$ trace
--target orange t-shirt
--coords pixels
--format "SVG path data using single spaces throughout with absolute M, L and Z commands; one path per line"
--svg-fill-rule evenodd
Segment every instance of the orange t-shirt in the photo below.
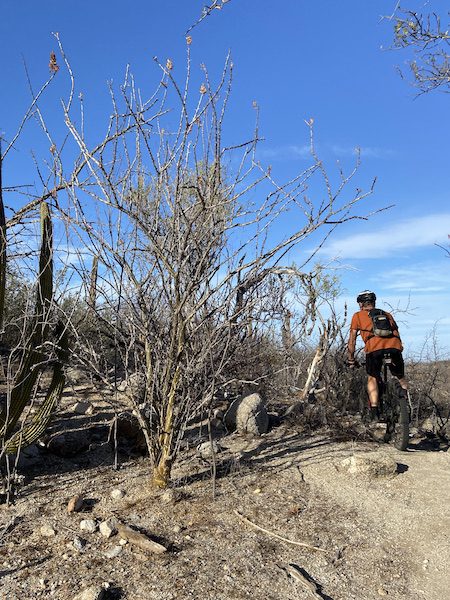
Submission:
M 365 344 L 364 350 L 366 354 L 375 351 L 385 349 L 396 349 L 402 351 L 403 349 L 397 325 L 391 314 L 386 312 L 386 314 L 391 324 L 394 336 L 390 337 L 384 337 L 373 336 L 373 326 L 371 317 L 369 315 L 367 310 L 361 310 L 353 315 L 351 323 L 351 329 L 359 332 Z

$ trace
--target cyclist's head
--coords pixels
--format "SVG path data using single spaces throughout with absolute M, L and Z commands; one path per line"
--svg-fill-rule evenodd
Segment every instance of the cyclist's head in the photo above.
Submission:
M 357 303 L 363 306 L 371 305 L 375 305 L 376 298 L 376 294 L 374 292 L 367 290 L 363 290 L 357 297 Z

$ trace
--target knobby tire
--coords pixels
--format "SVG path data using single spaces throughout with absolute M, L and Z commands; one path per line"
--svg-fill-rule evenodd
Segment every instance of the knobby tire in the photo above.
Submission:
M 386 433 L 384 437 L 385 441 L 391 443 L 399 450 L 403 451 L 407 450 L 409 439 L 409 410 L 407 397 L 403 392 L 399 382 L 395 380 L 389 380 L 386 388 L 384 401 L 386 413 L 386 420 L 387 424 Z

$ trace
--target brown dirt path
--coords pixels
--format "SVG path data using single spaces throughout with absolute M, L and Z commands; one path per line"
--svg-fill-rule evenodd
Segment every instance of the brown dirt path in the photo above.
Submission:
M 181 500 L 166 503 L 160 493 L 149 486 L 150 463 L 147 459 L 125 462 L 119 471 L 113 471 L 107 449 L 99 462 L 99 447 L 74 459 L 71 464 L 44 457 L 49 470 L 31 475 L 15 505 L 0 507 L 0 531 L 18 515 L 18 524 L 0 538 L 0 598 L 11 600 L 45 599 L 72 600 L 80 588 L 109 581 L 117 592 L 109 600 L 188 600 L 311 600 L 312 594 L 286 574 L 287 564 L 296 563 L 320 584 L 324 600 L 377 600 L 384 595 L 389 600 L 447 600 L 450 596 L 450 452 L 400 451 L 375 443 L 333 442 L 329 437 L 307 435 L 292 428 L 279 427 L 260 439 L 229 436 L 223 439 L 224 451 L 217 456 L 218 475 L 226 464 L 224 476 L 217 478 L 214 497 L 210 466 L 198 457 L 194 448 L 189 450 L 174 472 Z M 166 555 L 143 557 L 128 544 L 118 558 L 107 558 L 105 553 L 118 539 L 106 540 L 98 533 L 84 536 L 87 544 L 81 553 L 71 543 L 79 531 L 79 519 L 90 517 L 99 521 L 113 515 L 166 543 L 170 549 Z M 399 474 L 389 477 L 358 477 L 335 467 L 346 457 L 359 452 L 386 453 L 401 465 Z M 77 492 L 95 500 L 87 514 L 67 515 L 67 500 Z M 249 526 L 236 515 L 235 508 L 254 523 L 283 538 L 322 547 L 324 553 L 302 548 Z M 49 538 L 42 537 L 40 526 L 53 524 L 57 535 Z M 119 486 L 125 493 L 123 500 L 111 500 L 110 491 Z
M 370 537 L 366 549 L 373 544 L 373 551 L 359 556 L 364 563 L 379 551 L 384 555 L 384 562 L 377 563 L 378 558 L 373 561 L 377 571 L 374 580 L 378 580 L 380 597 L 385 590 L 389 598 L 408 598 L 412 600 L 443 600 L 450 597 L 450 454 L 446 452 L 429 452 L 417 451 L 399 452 L 390 447 L 382 447 L 378 451 L 391 455 L 406 470 L 391 479 L 377 478 L 369 480 L 337 472 L 333 465 L 333 458 L 320 462 L 306 461 L 303 470 L 305 477 L 318 492 L 342 508 L 355 511 L 354 527 L 358 529 L 363 523 Z M 391 590 L 390 572 L 387 581 L 383 581 L 383 564 L 395 559 L 396 555 L 404 559 L 408 584 L 404 595 Z

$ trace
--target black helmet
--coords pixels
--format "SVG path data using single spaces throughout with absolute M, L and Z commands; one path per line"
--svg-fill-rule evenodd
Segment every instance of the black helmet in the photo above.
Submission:
M 374 292 L 367 290 L 363 290 L 357 297 L 357 302 L 365 304 L 366 303 L 375 303 L 376 299 L 376 295 Z

